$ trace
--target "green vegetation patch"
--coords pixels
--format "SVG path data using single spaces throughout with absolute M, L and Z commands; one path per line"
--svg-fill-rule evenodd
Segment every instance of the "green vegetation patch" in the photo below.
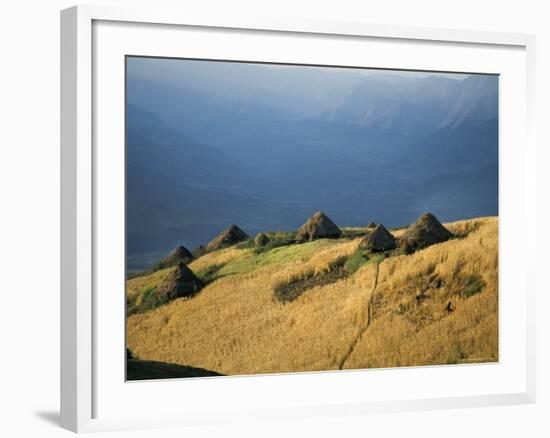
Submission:
M 196 275 L 203 283 L 204 285 L 208 285 L 217 279 L 224 276 L 219 271 L 226 265 L 222 263 L 213 264 L 197 272 Z
M 357 271 L 363 266 L 367 264 L 379 264 L 387 257 L 386 253 L 380 253 L 374 254 L 370 253 L 363 249 L 359 248 L 356 252 L 351 255 L 346 261 L 343 266 L 343 268 L 347 273 L 351 275 Z
M 230 261 L 217 272 L 218 276 L 249 273 L 259 268 L 276 264 L 284 264 L 302 260 L 303 261 L 307 260 L 317 251 L 334 245 L 334 241 L 328 240 L 318 240 L 301 244 L 296 244 L 285 246 L 281 246 L 257 253 L 253 248 L 244 250 L 242 255 Z
M 170 295 L 157 294 L 157 289 L 171 272 L 173 268 L 166 268 L 141 277 L 134 278 L 127 282 L 126 303 L 128 316 L 138 313 L 145 313 L 171 301 Z
M 137 300 L 139 296 L 146 292 L 148 290 L 156 287 L 159 283 L 163 281 L 168 274 L 171 269 L 164 269 L 153 273 L 138 277 L 132 279 L 128 281 L 127 286 L 127 295 L 129 299 Z
M 141 291 L 136 294 L 127 297 L 127 314 L 128 316 L 139 313 L 144 313 L 154 309 L 165 303 L 156 293 L 156 287 L 152 286 L 145 286 Z
M 282 231 L 280 232 L 272 232 L 266 233 L 269 240 L 267 244 L 262 246 L 258 246 L 254 245 L 254 252 L 257 254 L 265 253 L 275 248 L 296 244 L 296 231 L 288 232 Z
M 481 290 L 485 287 L 485 283 L 480 276 L 476 275 L 471 275 L 473 276 L 466 277 L 464 281 L 465 289 L 460 293 L 464 298 L 468 298 L 473 296 L 481 292 Z
M 259 268 L 275 264 L 282 264 L 309 259 L 315 252 L 333 245 L 335 241 L 327 240 L 318 240 L 311 242 L 276 247 L 257 254 L 255 248 L 243 249 L 242 254 L 226 263 L 214 263 L 196 272 L 195 275 L 206 285 L 225 276 L 249 273 Z M 127 315 L 143 313 L 154 309 L 166 303 L 156 293 L 156 288 L 164 279 L 170 270 L 169 268 L 154 272 L 146 276 L 135 278 L 129 281 L 127 296 Z M 283 233 L 277 233 L 281 238 L 280 242 L 284 238 Z
M 257 260 L 259 265 L 264 266 L 274 264 L 285 263 L 308 259 L 310 257 L 316 252 L 320 250 L 334 245 L 334 242 L 329 240 L 318 240 L 314 241 L 295 245 L 277 247 L 265 252 L 258 254 Z
M 387 257 L 384 253 L 373 255 L 360 248 L 349 257 L 342 257 L 335 260 L 330 266 L 330 271 L 317 274 L 311 272 L 303 278 L 298 279 L 275 286 L 274 293 L 276 299 L 283 303 L 287 303 L 293 301 L 310 289 L 318 286 L 322 286 L 336 282 L 352 275 L 360 269 L 363 265 L 374 263 L 380 263 Z
M 364 227 L 344 227 L 342 228 L 341 229 L 343 238 L 351 238 L 351 239 L 368 235 L 372 230 L 372 228 Z
M 143 313 L 154 309 L 166 303 L 168 299 L 162 300 L 156 293 L 156 288 L 150 288 L 144 292 L 141 296 L 141 300 L 139 300 L 139 305 L 135 307 L 136 313 Z
M 345 262 L 343 266 L 344 271 L 350 275 L 354 273 L 358 270 L 369 261 L 369 256 L 366 251 L 362 250 L 363 249 L 359 249 L 349 257 Z
M 267 244 L 260 246 L 256 245 L 254 238 L 250 238 L 240 243 L 235 246 L 236 249 L 253 249 L 254 254 L 259 254 L 267 252 L 275 248 L 296 244 L 296 231 L 279 231 L 277 232 L 269 232 L 265 233 L 269 240 Z

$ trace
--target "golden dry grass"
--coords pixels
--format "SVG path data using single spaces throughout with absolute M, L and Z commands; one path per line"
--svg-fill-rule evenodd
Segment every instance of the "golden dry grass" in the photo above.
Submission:
M 274 299 L 273 290 L 278 284 L 322 272 L 356 250 L 359 239 L 321 240 L 304 244 L 277 248 L 256 255 L 252 249 L 231 248 L 205 255 L 189 265 L 195 273 L 217 264 L 219 277 L 192 299 L 179 299 L 149 312 L 130 316 L 127 321 L 128 346 L 138 358 L 204 368 L 226 374 L 243 374 L 327 370 L 343 368 L 384 367 L 488 361 L 498 360 L 498 218 L 483 218 L 446 224 L 451 231 L 464 237 L 433 246 L 412 255 L 391 257 L 380 263 L 376 289 L 372 295 L 377 271 L 376 264 L 367 264 L 352 275 L 331 284 L 315 287 L 291 303 L 283 304 Z M 128 280 L 129 294 L 154 285 L 164 275 L 162 270 L 148 277 Z M 484 285 L 480 292 L 468 298 L 463 295 L 469 278 L 479 278 Z M 445 309 L 451 301 L 452 312 Z M 369 302 L 372 306 L 369 320 Z

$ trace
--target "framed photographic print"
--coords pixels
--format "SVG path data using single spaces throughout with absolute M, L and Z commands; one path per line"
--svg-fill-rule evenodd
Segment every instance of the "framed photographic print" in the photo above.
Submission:
M 525 255 L 535 247 L 534 148 L 532 136 L 534 38 L 526 35 L 271 19 L 228 22 L 212 17 L 77 6 L 62 12 L 62 426 L 75 431 L 196 424 L 243 419 L 409 410 L 533 402 L 534 398 L 534 276 Z

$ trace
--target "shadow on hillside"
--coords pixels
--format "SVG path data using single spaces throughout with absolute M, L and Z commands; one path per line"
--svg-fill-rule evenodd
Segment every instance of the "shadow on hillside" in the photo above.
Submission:
M 217 263 L 213 264 L 202 270 L 197 272 L 197 276 L 202 282 L 204 286 L 206 286 L 223 277 L 232 274 L 220 274 L 220 270 L 227 264 L 224 263 Z
M 127 381 L 141 380 L 164 379 L 199 377 L 221 376 L 224 375 L 210 370 L 199 368 L 155 361 L 148 361 L 133 359 L 129 359 L 127 362 Z
M 339 267 L 322 274 L 309 276 L 302 279 L 295 280 L 288 283 L 283 283 L 275 287 L 274 292 L 275 297 L 282 303 L 288 303 L 293 301 L 300 297 L 302 294 L 315 287 L 320 287 L 334 283 L 347 277 L 349 274 Z

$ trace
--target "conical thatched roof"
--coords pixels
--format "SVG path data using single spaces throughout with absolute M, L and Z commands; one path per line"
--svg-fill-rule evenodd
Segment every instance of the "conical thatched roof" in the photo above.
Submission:
M 318 212 L 308 219 L 308 221 L 297 231 L 297 241 L 308 241 L 321 238 L 336 238 L 341 237 L 342 233 L 338 226 L 327 216 L 323 212 Z
M 413 224 L 411 225 L 399 239 L 399 245 L 407 252 L 413 252 L 431 245 L 445 241 L 452 237 L 452 233 L 444 227 L 434 215 L 430 213 L 425 213 Z
M 255 238 L 255 245 L 258 246 L 263 246 L 267 245 L 270 241 L 269 237 L 264 233 L 258 233 L 256 237 Z
M 383 225 L 379 224 L 360 242 L 360 247 L 365 249 L 371 252 L 379 252 L 388 251 L 392 250 L 396 248 L 396 240 L 394 237 Z
M 195 275 L 184 263 L 180 263 L 173 268 L 157 287 L 155 292 L 161 301 L 165 302 L 182 297 L 190 297 L 197 293 L 203 286 L 202 282 Z
M 192 253 L 184 246 L 180 245 L 174 249 L 171 253 L 159 262 L 160 267 L 164 268 L 174 266 L 179 263 L 183 263 L 188 264 L 193 258 Z
M 236 244 L 247 239 L 248 239 L 248 235 L 237 226 L 236 225 L 232 225 L 225 230 L 208 244 L 206 248 L 207 251 L 212 251 Z

